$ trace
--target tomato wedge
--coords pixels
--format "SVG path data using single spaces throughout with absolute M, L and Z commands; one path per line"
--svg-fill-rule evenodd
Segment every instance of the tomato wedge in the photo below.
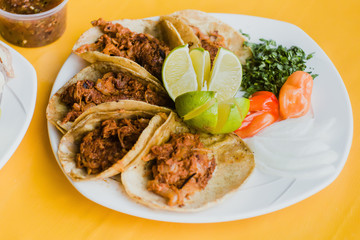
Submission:
M 279 119 L 279 103 L 276 97 L 272 92 L 264 91 L 260 91 L 253 94 L 250 99 L 250 108 L 248 114 L 243 121 L 241 127 L 234 132 L 242 138 L 252 137 L 263 129 L 275 122 Z

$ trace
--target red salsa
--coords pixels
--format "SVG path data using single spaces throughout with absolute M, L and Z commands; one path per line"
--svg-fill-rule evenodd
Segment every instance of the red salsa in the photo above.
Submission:
M 16 45 L 24 47 L 37 47 L 45 45 L 55 41 L 62 35 L 65 30 L 66 22 L 66 8 L 64 4 L 62 8 L 55 9 L 58 5 L 67 0 L 0 0 L 0 9 L 2 9 L 0 16 L 0 33 L 7 41 Z M 50 11 L 53 9 L 57 11 Z
M 53 8 L 60 4 L 63 0 L 1 0 L 0 3 L 0 8 L 8 12 L 18 14 L 34 14 L 44 12 Z

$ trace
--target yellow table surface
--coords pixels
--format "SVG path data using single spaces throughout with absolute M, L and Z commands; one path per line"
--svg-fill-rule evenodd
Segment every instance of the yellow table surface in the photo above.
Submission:
M 13 47 L 29 60 L 36 70 L 38 77 L 38 85 L 36 105 L 34 115 L 28 130 L 20 145 L 8 162 L 0 171 L 0 239 L 183 239 L 360 239 L 360 158 L 359 141 L 360 93 L 359 69 L 360 65 L 360 0 L 330 0 L 326 1 L 306 0 L 254 0 L 250 1 L 238 0 L 188 0 L 181 1 L 147 0 L 70 0 L 68 6 L 68 19 L 67 30 L 61 39 L 46 47 L 30 49 Z M 69 182 L 63 174 L 54 157 L 49 142 L 46 124 L 45 111 L 52 86 L 58 72 L 71 51 L 72 46 L 81 33 L 90 27 L 90 21 L 102 17 L 111 20 L 122 18 L 141 18 L 166 14 L 186 8 L 191 8 L 211 12 L 233 13 L 265 17 L 289 22 L 298 26 L 314 39 L 327 54 L 337 68 L 343 79 L 351 100 L 354 117 L 354 139 L 348 159 L 339 177 L 325 189 L 303 201 L 281 210 L 261 216 L 230 222 L 206 224 L 183 224 L 162 222 L 138 218 L 117 212 L 96 204 L 82 196 Z

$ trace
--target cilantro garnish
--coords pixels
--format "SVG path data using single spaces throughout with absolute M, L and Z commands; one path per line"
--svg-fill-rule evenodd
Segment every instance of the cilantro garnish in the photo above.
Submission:
M 258 91 L 268 91 L 272 92 L 277 96 L 278 96 L 280 89 L 290 75 L 296 71 L 304 71 L 306 68 L 306 61 L 313 57 L 313 53 L 306 55 L 304 51 L 301 48 L 294 46 L 287 48 L 281 45 L 278 46 L 274 40 L 270 40 L 260 39 L 260 43 L 255 43 L 245 42 L 244 44 L 250 47 L 253 53 L 253 57 L 247 60 L 246 64 L 243 68 L 243 77 L 241 86 L 245 92 L 245 97 L 248 97 L 252 94 Z M 318 74 L 313 74 L 312 77 L 315 78 Z M 307 72 L 310 74 L 313 72 Z

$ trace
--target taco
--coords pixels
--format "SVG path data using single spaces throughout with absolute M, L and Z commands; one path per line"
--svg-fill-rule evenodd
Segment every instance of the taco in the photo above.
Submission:
M 161 70 L 163 62 L 170 51 L 169 44 L 164 42 L 163 35 L 159 21 L 145 20 L 131 20 L 127 19 L 108 22 L 101 19 L 92 22 L 93 27 L 84 33 L 75 44 L 73 48 L 73 52 L 91 63 L 97 61 L 112 61 L 120 63 L 126 67 L 135 71 L 146 77 L 156 80 L 161 80 Z
M 223 47 L 233 52 L 239 57 L 241 63 L 245 64 L 247 58 L 251 57 L 252 54 L 250 48 L 244 46 L 245 38 L 239 31 L 232 28 L 232 27 L 207 13 L 196 10 L 182 10 L 166 16 L 160 17 L 161 21 L 166 22 L 165 27 L 166 25 L 169 31 L 165 31 L 169 38 L 173 38 L 176 39 L 179 34 L 182 40 L 177 44 L 189 44 L 190 49 L 201 47 L 208 51 L 209 50 L 211 62 L 213 62 L 219 48 Z M 172 31 L 175 28 L 177 32 Z
M 47 119 L 59 129 L 63 133 L 69 130 L 76 119 L 84 112 L 90 113 L 92 107 L 105 102 L 112 102 L 126 99 L 146 102 L 150 104 L 168 107 L 172 107 L 173 103 L 166 91 L 157 81 L 144 77 L 137 73 L 118 64 L 110 62 L 97 62 L 83 69 L 71 79 L 52 96 L 47 107 Z M 111 104 L 102 106 L 106 109 L 110 108 Z M 140 111 L 143 104 L 139 103 L 138 108 Z M 127 104 L 123 105 L 126 109 Z
M 121 181 L 126 191 L 131 198 L 140 203 L 152 208 L 163 209 L 175 211 L 198 211 L 219 202 L 232 192 L 239 188 L 252 171 L 254 167 L 254 157 L 252 153 L 242 140 L 235 134 L 212 135 L 195 133 L 190 129 L 174 114 L 170 114 L 167 120 L 155 133 L 144 149 L 121 175 Z
M 128 164 L 132 162 L 135 158 L 144 148 L 153 134 L 167 119 L 170 111 L 163 112 L 162 109 L 158 109 L 154 106 L 148 105 L 147 107 L 150 111 L 143 110 L 139 111 L 137 106 L 137 102 L 125 102 L 127 106 L 126 111 L 122 108 L 124 103 L 120 102 L 111 104 L 118 105 L 116 110 L 105 111 L 100 104 L 94 108 L 94 112 L 87 115 L 73 126 L 60 140 L 58 151 L 58 158 L 64 172 L 73 180 L 85 180 L 93 178 L 104 178 L 111 177 L 123 171 Z

